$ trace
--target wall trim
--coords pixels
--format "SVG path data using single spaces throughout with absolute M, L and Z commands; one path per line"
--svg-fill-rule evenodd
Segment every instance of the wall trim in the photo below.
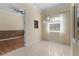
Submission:
M 9 40 L 16 39 L 24 37 L 25 36 L 19 36 L 17 37 L 13 37 L 0 40 L 0 41 L 4 41 Z

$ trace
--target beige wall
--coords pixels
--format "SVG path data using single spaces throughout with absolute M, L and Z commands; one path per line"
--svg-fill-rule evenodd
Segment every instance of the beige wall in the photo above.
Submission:
M 25 40 L 26 46 L 31 45 L 31 44 L 39 41 L 43 38 L 40 37 L 42 36 L 41 33 L 41 14 L 39 10 L 30 4 L 20 4 L 25 11 L 26 12 L 25 19 Z M 34 20 L 38 20 L 39 22 L 39 28 L 38 29 L 34 29 Z
M 64 13 L 66 19 L 65 20 L 65 32 L 63 34 L 51 32 L 52 33 L 48 33 L 46 30 L 46 27 L 44 23 L 43 22 L 43 27 L 42 32 L 43 30 L 43 36 L 42 36 L 44 40 L 50 40 L 56 42 L 63 43 L 64 44 L 68 44 L 69 46 L 70 42 L 70 22 L 69 24 L 70 20 L 70 4 L 66 4 L 62 6 L 58 6 L 57 8 L 52 8 L 48 10 L 43 13 L 43 17 L 42 17 L 44 21 L 45 19 L 45 15 L 47 15 L 51 17 L 52 16 L 60 13 Z M 68 11 L 68 12 L 67 13 L 67 11 Z
M 4 10 L 0 10 L 0 30 L 24 30 L 23 26 L 24 28 L 24 23 L 22 22 L 24 22 L 23 18 L 24 17 L 15 13 Z

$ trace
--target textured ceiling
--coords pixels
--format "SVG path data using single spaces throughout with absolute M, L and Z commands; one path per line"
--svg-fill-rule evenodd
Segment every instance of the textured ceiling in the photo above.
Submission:
M 51 7 L 55 7 L 59 5 L 63 4 L 65 3 L 32 3 L 32 5 L 41 10 L 45 10 L 51 8 Z
M 43 9 L 43 11 L 48 9 L 51 8 L 55 8 L 60 5 L 60 6 L 64 4 L 65 3 L 28 3 L 30 4 L 38 9 L 42 11 Z M 11 9 L 11 7 L 12 5 L 16 7 L 16 8 L 20 8 L 21 7 L 17 4 L 12 4 L 2 3 L 4 4 L 0 4 L 0 9 L 3 9 L 7 10 Z

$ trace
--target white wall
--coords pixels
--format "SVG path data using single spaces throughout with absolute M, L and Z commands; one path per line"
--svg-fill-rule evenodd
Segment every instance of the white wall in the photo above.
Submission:
M 10 12 L 6 10 L 0 10 L 0 30 L 24 30 L 24 23 L 23 16 L 17 14 L 13 12 Z
M 31 44 L 39 41 L 43 38 L 40 37 L 42 36 L 41 31 L 41 14 L 39 10 L 33 6 L 29 4 L 20 4 L 21 7 L 22 5 L 22 7 L 25 11 L 26 12 L 25 19 L 25 40 L 26 46 L 31 45 Z M 34 20 L 38 20 L 39 24 L 39 28 L 37 29 L 34 28 Z

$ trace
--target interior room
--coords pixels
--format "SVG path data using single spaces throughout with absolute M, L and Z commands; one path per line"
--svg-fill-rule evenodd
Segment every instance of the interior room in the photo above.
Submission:
M 0 55 L 3 56 L 79 56 L 79 43 L 78 41 L 79 35 L 78 31 L 79 32 L 78 28 L 79 24 L 78 20 L 79 14 L 79 6 L 78 6 L 79 4 L 69 3 L 1 3 L 0 6 Z

